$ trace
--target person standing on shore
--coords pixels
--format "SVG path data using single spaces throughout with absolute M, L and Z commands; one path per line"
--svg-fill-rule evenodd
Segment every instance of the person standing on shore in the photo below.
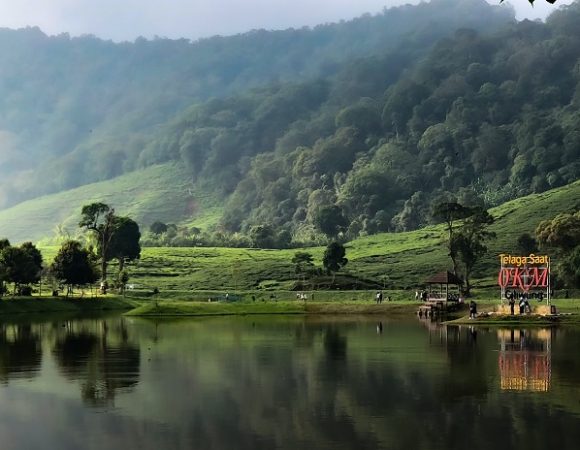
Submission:
M 509 298 L 509 303 L 511 315 L 515 315 L 514 314 L 515 301 L 513 296 L 512 294 Z
M 476 301 L 471 300 L 469 307 L 470 313 L 470 319 L 475 319 L 477 315 L 477 306 L 475 302 Z

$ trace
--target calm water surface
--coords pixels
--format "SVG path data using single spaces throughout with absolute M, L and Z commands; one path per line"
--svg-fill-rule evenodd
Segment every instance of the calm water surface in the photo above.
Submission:
M 161 321 L 119 318 L 66 319 L 62 318 L 0 323 L 0 449 L 278 449 L 580 449 L 580 329 L 498 329 L 442 328 L 430 322 L 338 317 L 280 318 L 214 318 Z

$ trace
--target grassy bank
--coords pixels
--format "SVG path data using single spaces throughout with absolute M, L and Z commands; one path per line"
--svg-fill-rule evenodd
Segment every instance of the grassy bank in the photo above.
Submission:
M 128 312 L 127 315 L 136 316 L 195 316 L 228 315 L 275 314 L 367 314 L 410 315 L 414 314 L 417 308 L 417 304 L 413 302 L 391 302 L 378 305 L 371 302 L 333 301 L 329 302 L 309 301 L 243 302 L 232 303 L 216 302 L 194 302 L 161 301 L 157 302 L 149 302 Z
M 62 298 L 46 297 L 5 297 L 0 300 L 0 315 L 13 314 L 49 313 L 70 312 L 78 313 L 117 310 L 129 310 L 134 308 L 138 305 L 133 301 L 124 299 L 120 297 L 103 297 L 95 299 L 87 298 L 83 299 L 77 298 L 66 299 Z
M 292 259 L 297 250 L 194 247 L 190 248 L 144 248 L 140 260 L 128 266 L 132 283 L 142 290 L 158 288 L 162 295 L 171 295 L 173 299 L 194 291 L 217 291 L 266 293 L 292 289 L 297 279 Z M 365 289 L 365 282 L 370 281 L 389 290 L 408 289 L 406 298 L 410 300 L 416 288 L 424 285 L 424 280 L 435 273 L 450 268 L 451 262 L 447 255 L 444 226 L 439 225 L 402 233 L 384 233 L 357 239 L 346 244 L 348 263 L 338 275 L 337 281 L 343 281 L 342 290 L 347 285 L 341 278 L 341 272 L 349 275 L 351 289 Z M 484 288 L 494 288 L 497 293 L 498 253 L 517 252 L 517 239 L 523 233 L 533 233 L 539 222 L 552 217 L 560 212 L 574 210 L 580 195 L 580 181 L 540 194 L 532 195 L 506 203 L 491 210 L 496 220 L 490 229 L 497 234 L 497 238 L 489 243 L 489 253 L 477 267 L 474 279 L 476 292 Z M 300 250 L 311 253 L 317 266 L 321 267 L 324 247 L 313 247 Z M 58 247 L 42 246 L 42 252 L 48 265 L 57 253 Z M 315 290 L 328 288 L 315 280 L 309 288 Z M 76 226 L 79 216 L 71 213 L 70 223 Z M 141 220 L 141 216 L 131 210 L 119 209 Z M 116 270 L 111 265 L 111 274 Z

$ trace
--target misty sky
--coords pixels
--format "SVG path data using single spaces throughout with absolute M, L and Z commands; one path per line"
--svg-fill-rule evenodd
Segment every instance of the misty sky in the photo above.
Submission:
M 195 39 L 219 34 L 228 35 L 259 28 L 280 29 L 331 22 L 356 17 L 366 12 L 378 13 L 386 6 L 418 2 L 401 0 L 0 0 L 0 27 L 17 28 L 28 26 L 38 26 L 49 35 L 67 32 L 74 36 L 92 34 L 105 39 L 122 40 L 133 40 L 140 35 L 149 38 L 153 36 Z M 526 0 L 510 0 L 515 7 L 519 18 L 543 18 L 555 7 L 542 0 L 536 0 L 536 6 L 531 7 Z M 558 4 L 570 3 L 572 0 L 559 0 Z

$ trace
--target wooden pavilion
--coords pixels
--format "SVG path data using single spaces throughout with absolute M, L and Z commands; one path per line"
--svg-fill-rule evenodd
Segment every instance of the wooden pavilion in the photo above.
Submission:
M 462 301 L 460 289 L 463 284 L 463 280 L 449 271 L 443 271 L 435 275 L 424 281 L 427 286 L 425 303 L 419 308 L 418 313 L 421 316 L 433 316 L 443 312 L 456 309 Z
M 457 302 L 460 298 L 460 289 L 463 284 L 463 280 L 459 277 L 448 271 L 444 271 L 439 273 L 424 281 L 427 286 L 427 301 L 450 301 Z

